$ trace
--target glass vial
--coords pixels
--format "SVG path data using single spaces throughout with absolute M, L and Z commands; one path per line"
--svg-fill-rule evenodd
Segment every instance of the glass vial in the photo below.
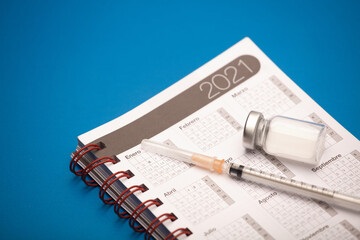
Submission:
M 286 117 L 282 116 L 275 116 L 266 121 L 262 113 L 254 111 L 251 111 L 248 116 L 245 124 L 243 138 L 243 146 L 249 149 L 253 149 L 256 147 L 261 147 L 268 154 L 291 160 L 297 161 L 309 164 L 318 164 L 324 150 L 324 145 L 326 130 L 324 125 Z

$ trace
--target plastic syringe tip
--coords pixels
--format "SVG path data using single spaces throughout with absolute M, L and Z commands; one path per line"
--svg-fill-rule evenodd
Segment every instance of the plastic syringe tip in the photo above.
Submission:
M 143 150 L 160 154 L 177 160 L 185 162 L 194 164 L 201 167 L 214 171 L 214 170 L 220 173 L 222 173 L 227 164 L 224 164 L 224 160 L 220 160 L 213 157 L 208 156 L 192 152 L 186 150 L 180 149 L 174 146 L 167 145 L 162 143 L 160 143 L 146 139 L 141 141 L 141 146 Z
M 177 148 L 178 147 L 168 145 L 161 143 L 156 142 L 148 139 L 144 139 L 141 143 L 141 147 L 146 151 L 157 153 L 177 160 L 186 162 L 191 163 L 192 163 L 192 157 L 193 153 L 189 151 Z

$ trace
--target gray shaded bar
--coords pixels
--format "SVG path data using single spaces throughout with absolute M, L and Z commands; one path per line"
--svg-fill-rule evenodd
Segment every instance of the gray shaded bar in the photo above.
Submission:
M 308 116 L 316 123 L 317 123 L 325 125 L 327 130 L 327 134 L 337 142 L 340 142 L 343 138 L 330 127 L 315 113 L 312 113 Z
M 213 191 L 229 205 L 232 205 L 235 201 L 219 187 L 209 176 L 206 176 L 202 178 L 202 179 Z
M 221 108 L 216 111 L 236 130 L 239 131 L 243 128 L 242 127 L 227 111 L 223 108 Z
M 280 161 L 275 157 L 268 154 L 263 150 L 261 149 L 260 151 L 270 163 L 271 163 L 279 170 L 288 178 L 292 178 L 295 177 L 295 174 Z
M 266 240 L 274 240 L 274 238 L 260 225 L 248 214 L 247 214 L 242 217 L 254 230 Z
M 357 150 L 355 150 L 350 153 L 350 154 L 358 160 L 360 161 L 360 152 Z
M 260 63 L 258 59 L 253 56 L 248 55 L 244 55 L 235 59 L 211 74 L 207 77 L 175 96 L 171 99 L 139 118 L 125 126 L 114 131 L 91 142 L 96 143 L 100 142 L 104 143 L 106 147 L 97 153 L 98 157 L 117 155 L 139 144 L 142 139 L 150 138 L 172 126 L 233 89 L 259 72 L 260 68 Z M 236 81 L 224 81 L 225 78 L 220 76 L 225 76 L 225 70 L 229 68 L 236 68 L 237 77 Z
M 336 215 L 337 215 L 337 213 L 335 209 L 331 207 L 328 203 L 322 201 L 314 200 L 315 204 L 316 203 L 324 210 L 332 217 Z
M 285 85 L 274 75 L 270 77 L 270 79 L 285 95 L 292 101 L 296 104 L 300 103 L 301 102 L 300 98 L 299 98 Z
M 358 239 L 360 239 L 360 231 L 351 224 L 346 220 L 343 220 L 343 221 L 339 223 L 346 229 L 354 236 Z

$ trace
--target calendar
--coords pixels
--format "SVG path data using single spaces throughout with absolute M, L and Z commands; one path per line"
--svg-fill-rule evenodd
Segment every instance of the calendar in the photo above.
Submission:
M 353 150 L 353 151 L 343 156 L 344 155 L 339 154 L 322 163 L 318 167 L 312 168 L 312 169 L 323 181 L 327 183 L 330 188 L 350 194 L 356 195 L 360 197 L 360 152 L 357 150 Z
M 338 213 L 332 208 L 332 207 L 325 203 L 303 198 L 293 194 L 279 191 L 270 187 L 242 180 L 238 180 L 238 184 L 266 211 L 294 236 L 297 237 L 317 226 L 325 222 Z M 272 173 L 286 177 L 291 178 L 295 176 L 286 166 L 274 157 L 270 156 L 262 151 L 249 151 L 249 152 L 233 161 L 256 169 L 262 169 L 267 172 Z
M 247 239 L 270 240 L 274 240 L 274 238 L 258 223 L 248 214 L 245 215 L 238 219 L 225 226 L 214 232 L 210 235 L 206 238 L 210 240 L 235 239 Z
M 243 89 L 240 94 L 236 95 L 235 99 L 240 106 L 245 112 L 256 111 L 263 113 L 267 117 L 283 114 L 287 111 L 294 107 L 302 101 L 285 85 L 275 76 L 272 76 L 269 78 L 264 80 L 255 87 L 250 89 L 248 88 Z
M 185 171 L 191 167 L 189 164 L 174 160 L 166 158 L 160 155 L 146 152 L 142 151 L 141 154 L 135 156 L 131 158 L 129 162 L 140 172 L 141 172 L 144 177 L 154 185 L 158 185 L 163 183 L 175 177 Z M 167 141 L 163 142 L 169 145 L 174 145 L 170 140 L 165 140 Z
M 190 221 L 194 224 L 196 224 L 202 221 L 207 218 L 212 217 L 225 208 L 234 203 L 234 200 L 221 189 L 209 176 L 206 176 L 201 179 L 182 189 L 169 196 L 168 198 L 173 205 Z
M 88 144 L 98 144 L 102 146 L 92 154 L 98 158 L 116 156 L 117 163 L 108 162 L 101 171 L 88 173 L 93 179 L 99 180 L 119 171 L 131 171 L 134 175 L 128 179 L 120 179 L 121 183 L 108 188 L 111 197 L 117 197 L 123 191 L 134 191 L 124 207 L 132 214 L 136 209 L 144 212 L 135 220 L 147 230 L 152 221 L 153 225 L 160 219 L 164 220 L 153 233 L 156 239 L 163 239 L 171 233 L 179 233 L 178 239 L 300 239 L 304 240 L 323 239 L 360 239 L 360 214 L 354 209 L 344 209 L 335 205 L 319 201 L 253 182 L 240 180 L 228 176 L 226 168 L 212 172 L 172 158 L 149 152 L 141 148 L 140 142 L 145 138 L 220 159 L 224 159 L 228 163 L 236 163 L 258 170 L 278 175 L 284 178 L 305 182 L 360 197 L 360 142 L 327 113 L 286 75 L 249 39 L 246 38 L 170 87 L 124 115 L 79 137 L 80 148 Z M 259 111 L 267 118 L 279 115 L 324 124 L 326 128 L 325 150 L 317 165 L 303 165 L 272 156 L 259 149 L 249 151 L 242 146 L 244 125 L 249 111 Z M 179 155 L 188 156 L 186 151 Z M 154 205 L 155 199 L 160 206 Z
M 355 240 L 360 239 L 360 231 L 356 228 L 350 223 L 346 220 L 342 220 L 342 221 L 338 223 L 333 226 L 325 225 L 321 227 L 311 235 L 310 234 L 311 239 L 321 240 L 336 239 Z
M 271 156 L 267 154 L 262 150 L 261 151 L 257 150 L 252 150 L 247 152 L 243 155 L 230 161 L 239 164 L 257 169 L 262 169 L 267 172 L 272 173 L 283 176 L 285 176 L 290 179 L 296 175 L 288 169 L 284 164 L 275 157 Z M 255 198 L 265 195 L 274 190 L 271 188 L 263 185 L 245 181 L 237 181 L 247 192 L 250 195 Z
M 205 151 L 211 148 L 224 141 L 235 134 L 243 128 L 224 108 L 221 108 L 216 111 L 202 118 L 195 118 L 195 121 L 190 125 L 186 127 L 181 128 L 183 132 L 186 136 L 189 139 L 202 150 Z
M 307 199 L 299 198 L 299 196 L 289 194 L 282 192 L 275 192 L 275 191 L 268 195 L 264 195 L 258 198 L 258 202 L 268 198 L 268 196 L 273 196 L 260 205 L 275 219 L 275 220 L 290 232 L 293 236 L 298 237 L 311 230 L 326 222 L 337 214 L 335 210 L 327 204 L 324 205 L 324 203 L 315 201 L 311 199 Z

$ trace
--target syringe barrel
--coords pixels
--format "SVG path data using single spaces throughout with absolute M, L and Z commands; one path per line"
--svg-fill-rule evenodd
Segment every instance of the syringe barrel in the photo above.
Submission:
M 228 173 L 233 176 L 239 177 L 243 179 L 270 186 L 283 191 L 289 192 L 323 201 L 332 204 L 350 209 L 357 211 L 360 211 L 360 198 L 344 194 L 331 190 L 292 179 L 273 174 L 236 164 L 232 164 Z

